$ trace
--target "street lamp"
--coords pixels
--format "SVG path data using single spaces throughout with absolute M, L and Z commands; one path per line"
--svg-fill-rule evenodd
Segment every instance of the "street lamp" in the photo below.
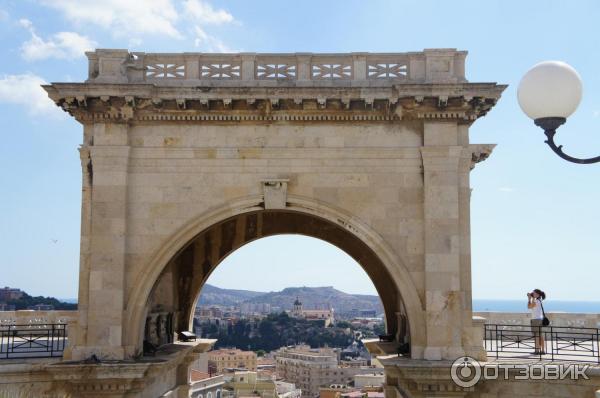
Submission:
M 600 156 L 584 159 L 575 158 L 564 153 L 561 145 L 557 146 L 554 141 L 557 128 L 566 122 L 566 118 L 574 112 L 580 103 L 582 94 L 582 84 L 580 76 L 574 68 L 564 62 L 556 61 L 546 61 L 533 66 L 522 78 L 518 88 L 518 101 L 521 108 L 526 115 L 533 119 L 535 124 L 543 129 L 547 138 L 546 142 L 557 155 L 568 161 L 581 164 L 587 164 L 600 162 Z

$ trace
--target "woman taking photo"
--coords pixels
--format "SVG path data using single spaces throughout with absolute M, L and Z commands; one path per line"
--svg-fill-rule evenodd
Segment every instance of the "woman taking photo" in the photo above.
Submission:
M 534 289 L 531 293 L 527 293 L 528 301 L 528 307 L 531 312 L 531 328 L 534 335 L 535 347 L 534 355 L 545 354 L 545 345 L 544 336 L 542 332 L 543 322 L 545 316 L 542 303 L 546 296 L 544 292 L 539 289 Z

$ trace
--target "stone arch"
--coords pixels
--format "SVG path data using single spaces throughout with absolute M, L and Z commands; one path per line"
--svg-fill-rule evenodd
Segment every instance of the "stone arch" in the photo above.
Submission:
M 170 237 L 153 255 L 146 271 L 135 282 L 129 298 L 126 312 L 131 320 L 124 336 L 127 345 L 138 351 L 143 339 L 146 316 L 152 298 L 168 267 L 194 274 L 194 267 L 190 267 L 190 257 L 197 248 L 201 238 L 209 237 L 208 249 L 205 240 L 203 250 L 217 250 L 210 242 L 210 235 L 218 232 L 232 241 L 220 246 L 216 261 L 201 266 L 201 274 L 189 279 L 183 291 L 194 292 L 193 296 L 178 297 L 182 308 L 178 308 L 178 329 L 189 325 L 193 310 L 191 306 L 209 275 L 227 255 L 253 240 L 268 236 L 286 233 L 297 233 L 318 238 L 333 244 L 352 256 L 365 270 L 373 282 L 382 300 L 386 314 L 386 322 L 389 332 L 394 333 L 398 331 L 397 315 L 408 320 L 407 335 L 411 336 L 411 350 L 414 358 L 420 356 L 426 340 L 425 323 L 423 306 L 415 285 L 400 256 L 392 251 L 378 233 L 352 215 L 334 207 L 311 199 L 290 195 L 285 210 L 267 211 L 262 206 L 262 197 L 245 198 L 205 213 L 190 222 Z M 267 230 L 243 240 L 239 240 L 240 225 L 255 222 L 263 221 L 261 228 L 266 226 Z M 334 232 L 329 238 L 318 233 L 319 228 L 325 228 L 325 232 Z M 297 229 L 282 228 L 291 222 Z M 341 242 L 347 238 L 355 245 Z M 278 219 L 265 222 L 265 218 Z M 236 220 L 243 220 L 240 224 Z

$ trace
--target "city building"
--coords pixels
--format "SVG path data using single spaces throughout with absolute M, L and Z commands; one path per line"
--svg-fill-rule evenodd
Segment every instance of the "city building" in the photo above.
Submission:
M 275 382 L 271 379 L 262 379 L 258 377 L 257 372 L 247 371 L 235 371 L 230 381 L 225 384 L 225 388 L 229 391 L 229 396 L 233 398 L 248 397 L 274 398 L 278 398 L 277 388 Z
M 207 319 L 222 318 L 223 316 L 223 311 L 221 308 L 212 306 L 214 307 L 196 307 L 195 312 L 195 317 L 197 317 L 200 319 Z
M 329 386 L 333 384 L 344 385 L 350 385 L 354 380 L 354 376 L 358 374 L 378 372 L 384 370 L 366 366 L 344 366 L 340 365 L 338 355 L 338 350 L 329 348 L 312 349 L 305 345 L 281 348 L 276 354 L 276 360 L 277 374 L 279 378 L 286 381 L 295 383 L 302 391 L 302 397 L 317 397 L 319 394 L 319 388 L 325 386 Z
M 345 319 L 360 318 L 364 317 L 367 318 L 374 318 L 378 317 L 378 315 L 377 310 L 373 309 L 358 309 L 354 308 L 349 310 L 344 311 L 339 314 L 341 318 Z
M 267 303 L 245 303 L 240 303 L 240 312 L 242 315 L 263 314 L 268 314 L 272 312 L 271 304 Z
M 383 324 L 383 319 L 381 318 L 368 318 L 364 317 L 362 318 L 355 318 L 350 321 L 350 322 L 354 327 L 359 328 L 365 328 L 373 330 L 376 327 Z
M 40 311 L 50 311 L 54 310 L 54 306 L 49 304 L 38 304 L 28 307 L 29 310 Z
M 239 349 L 221 349 L 208 352 L 208 365 L 209 369 L 214 370 L 217 374 L 221 374 L 237 370 L 242 370 L 257 371 L 257 358 L 256 353 L 249 351 L 243 351 Z
M 322 321 L 324 324 L 324 328 L 334 323 L 334 310 L 329 305 L 327 309 L 303 309 L 303 306 L 298 297 L 297 297 L 293 305 L 293 309 L 291 312 L 291 316 L 298 318 L 303 318 L 307 320 L 314 321 Z
M 358 388 L 367 387 L 380 387 L 384 385 L 385 380 L 385 376 L 383 372 L 373 372 L 375 373 L 358 374 L 354 376 L 354 387 Z
M 190 383 L 189 398 L 221 398 L 224 384 L 223 375 L 213 375 L 197 370 L 192 369 L 190 372 Z
M 19 289 L 15 288 L 5 287 L 4 288 L 0 288 L 0 301 L 4 301 L 17 300 L 24 296 L 24 292 Z
M 301 398 L 301 390 L 297 388 L 295 384 L 287 382 L 281 381 L 275 381 L 276 388 L 277 390 L 277 394 L 279 398 Z
M 261 357 L 257 359 L 257 372 L 259 378 L 276 378 L 276 367 L 275 360 L 272 358 Z
M 360 357 L 349 357 L 340 360 L 340 366 L 345 367 L 364 367 L 369 366 L 369 359 L 367 358 L 362 357 L 358 356 Z
M 369 387 L 359 388 L 355 387 L 351 387 L 343 385 L 332 385 L 328 387 L 324 387 L 320 388 L 319 398 L 384 398 L 383 387 L 379 387 L 375 388 Z

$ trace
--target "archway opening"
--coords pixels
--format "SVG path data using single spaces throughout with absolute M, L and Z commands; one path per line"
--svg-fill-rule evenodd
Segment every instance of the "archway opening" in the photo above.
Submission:
M 146 304 L 146 314 L 143 340 L 159 345 L 171 342 L 175 332 L 193 329 L 193 322 L 197 299 L 200 291 L 216 268 L 232 253 L 243 246 L 262 238 L 280 235 L 301 235 L 318 239 L 337 247 L 344 252 L 360 265 L 371 281 L 381 299 L 385 316 L 385 334 L 392 337 L 399 343 L 408 345 L 410 341 L 410 321 L 397 283 L 389 268 L 363 239 L 359 238 L 351 226 L 338 223 L 310 214 L 296 211 L 287 211 L 264 210 L 244 213 L 228 218 L 205 229 L 188 242 L 165 266 L 155 283 Z M 249 291 L 254 286 L 247 286 Z
M 353 258 L 337 247 L 322 240 L 303 235 L 284 234 L 262 238 L 242 246 L 226 257 L 210 276 L 200 292 L 193 318 L 193 332 L 199 337 L 217 339 L 216 348 L 234 347 L 262 352 L 269 352 L 281 347 L 303 343 L 313 347 L 360 348 L 362 338 L 373 338 L 385 334 L 384 309 L 375 287 L 364 270 Z

